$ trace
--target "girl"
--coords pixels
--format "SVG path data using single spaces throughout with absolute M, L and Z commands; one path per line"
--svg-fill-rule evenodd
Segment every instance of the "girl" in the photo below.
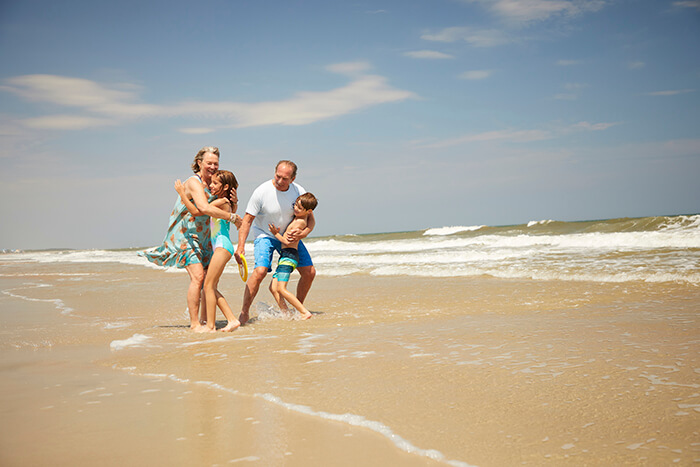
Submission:
M 234 253 L 234 249 L 229 236 L 230 221 L 211 217 L 211 239 L 214 250 L 203 285 L 206 310 L 206 325 L 197 331 L 202 332 L 216 332 L 216 307 L 219 306 L 229 323 L 221 330 L 228 333 L 240 326 L 240 322 L 235 318 L 232 311 L 224 297 L 218 290 L 218 283 L 226 265 Z M 230 213 L 235 212 L 237 206 L 230 203 L 229 198 L 232 190 L 238 189 L 238 183 L 233 173 L 225 170 L 219 170 L 211 177 L 210 192 L 218 198 L 210 204 Z M 201 213 L 193 203 L 186 197 L 183 185 L 177 181 L 175 187 L 181 197 L 182 201 L 193 216 L 201 215 Z M 234 223 L 238 229 L 241 222 L 240 216 L 234 215 Z

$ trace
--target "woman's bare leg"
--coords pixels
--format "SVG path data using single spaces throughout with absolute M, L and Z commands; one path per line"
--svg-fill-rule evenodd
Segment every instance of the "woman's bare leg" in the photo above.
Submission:
M 204 279 L 204 269 L 200 263 L 195 263 L 185 267 L 190 277 L 190 282 L 187 295 L 187 304 L 190 317 L 190 330 L 200 330 L 201 326 L 198 319 L 200 299 L 200 296 Z

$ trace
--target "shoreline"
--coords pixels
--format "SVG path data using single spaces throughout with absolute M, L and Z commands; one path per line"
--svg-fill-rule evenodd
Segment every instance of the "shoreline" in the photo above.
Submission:
M 602 284 L 471 278 L 418 278 L 357 276 L 317 277 L 307 303 L 315 317 L 307 322 L 287 321 L 267 309 L 272 300 L 264 284 L 256 300 L 257 320 L 233 333 L 204 336 L 187 332 L 182 309 L 187 278 L 154 270 L 122 265 L 103 267 L 98 275 L 84 275 L 85 265 L 62 265 L 62 276 L 51 275 L 51 265 L 42 272 L 46 287 L 22 286 L 21 277 L 1 278 L 3 290 L 15 291 L 0 297 L 4 309 L 11 303 L 13 312 L 3 315 L 3 409 L 6 414 L 4 463 L 17 466 L 27 454 L 35 460 L 66 459 L 65 465 L 82 463 L 80 455 L 97 456 L 75 433 L 98 431 L 89 444 L 119 460 L 138 462 L 157 452 L 176 463 L 203 450 L 222 456 L 207 458 L 202 464 L 232 462 L 352 465 L 358 462 L 409 465 L 438 465 L 450 459 L 469 465 L 509 465 L 520 463 L 561 465 L 688 462 L 697 457 L 699 383 L 693 368 L 699 368 L 696 302 L 700 299 L 699 288 L 680 284 Z M 243 284 L 238 277 L 223 277 L 221 290 L 234 310 L 239 309 Z M 45 426 L 39 436 L 52 440 L 33 450 L 33 428 Z M 115 340 L 135 344 L 109 350 Z M 140 343 L 128 340 L 137 335 L 148 337 Z M 71 312 L 62 314 L 57 299 Z M 153 446 L 142 440 L 156 436 Z

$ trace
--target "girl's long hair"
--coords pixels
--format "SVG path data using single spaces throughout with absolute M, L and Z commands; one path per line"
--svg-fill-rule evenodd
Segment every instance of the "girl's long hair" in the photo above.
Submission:
M 237 189 L 239 185 L 237 180 L 235 176 L 232 172 L 225 170 L 218 170 L 214 175 L 218 177 L 223 187 L 224 186 L 228 185 L 228 189 L 224 190 L 221 196 L 217 194 L 217 196 L 223 198 L 230 199 L 231 189 Z

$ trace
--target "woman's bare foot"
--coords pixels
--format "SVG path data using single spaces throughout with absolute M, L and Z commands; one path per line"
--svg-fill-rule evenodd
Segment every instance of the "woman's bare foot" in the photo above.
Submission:
M 229 321 L 225 327 L 220 330 L 220 331 L 225 332 L 231 332 L 238 328 L 241 324 L 238 320 L 233 320 L 235 321 Z
M 212 333 L 217 331 L 215 330 L 203 325 L 199 325 L 191 330 L 196 333 Z
M 313 315 L 309 312 L 307 311 L 305 312 L 300 312 L 300 320 L 306 320 L 312 318 Z

